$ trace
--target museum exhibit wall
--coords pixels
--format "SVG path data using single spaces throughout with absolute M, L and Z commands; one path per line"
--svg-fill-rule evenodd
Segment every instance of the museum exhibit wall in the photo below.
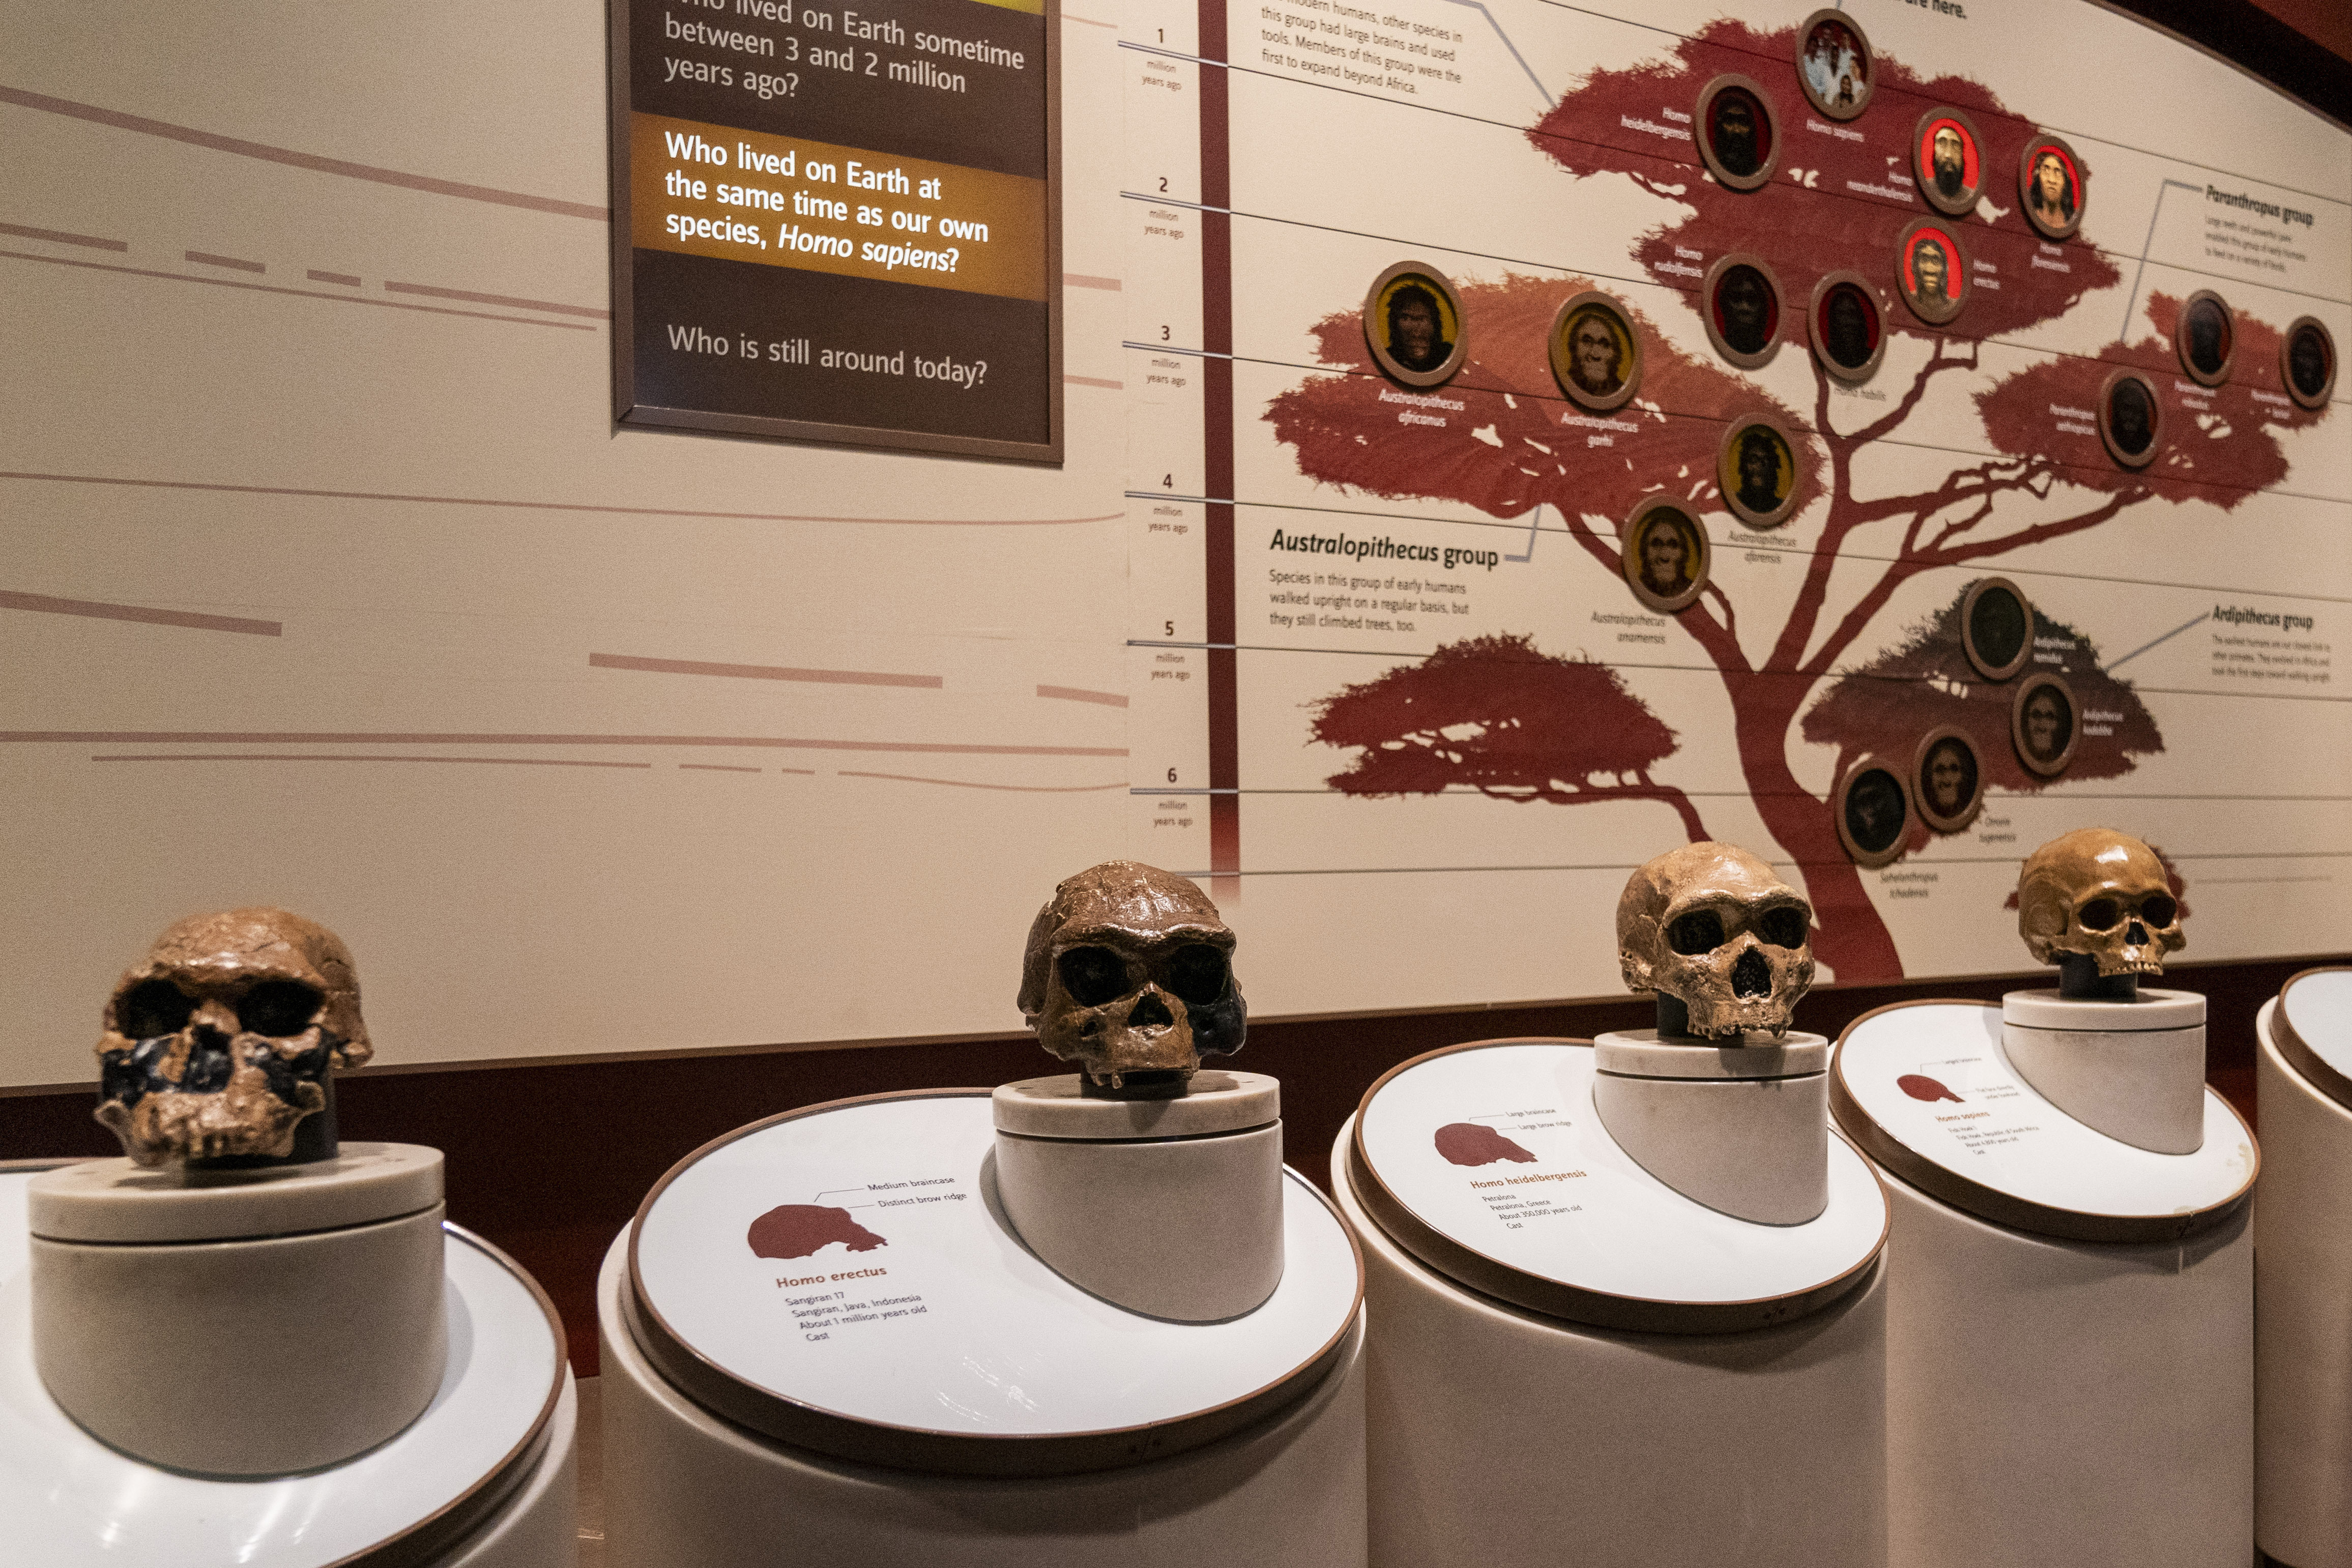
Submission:
M 2316 408 L 2285 395 L 2279 341 L 2303 318 L 2352 341 L 2352 135 L 2222 59 L 2090 3 L 1859 4 L 1877 79 L 1854 119 L 1809 104 L 1791 58 L 1805 5 L 1346 3 L 1072 5 L 1044 11 L 1059 125 L 1059 462 L 1002 460 L 615 425 L 608 19 L 602 6 L 5 5 L 0 512 L 0 791 L 9 803 L 0 1032 L 0 1155 L 103 1152 L 87 1112 L 96 996 L 164 924 L 194 910 L 272 902 L 326 921 L 362 952 L 377 1062 L 345 1086 L 347 1131 L 448 1147 L 452 1214 L 510 1245 L 562 1296 L 653 1176 L 701 1139 L 788 1104 L 1028 1071 L 1003 972 L 1043 886 L 1091 861 L 1128 856 L 1202 879 L 1250 953 L 1253 1068 L 1284 1077 L 1305 1163 L 1383 1068 L 1433 1044 L 1623 1023 L 1608 921 L 1628 868 L 1691 837 L 1752 845 L 1818 907 L 1826 1009 L 1925 994 L 1997 995 L 2017 960 L 2003 904 L 2025 848 L 2094 820 L 2154 843 L 2198 918 L 2189 970 L 2213 998 L 2217 1069 L 2250 1064 L 2252 1006 L 2302 962 L 2336 952 L 2352 735 L 2331 666 L 2352 587 L 2352 454 L 2340 385 Z M 1842 789 L 1876 762 L 1903 775 L 1943 726 L 1975 746 L 1974 814 L 1948 833 L 1907 816 L 1886 853 L 1854 853 Z M 1367 289 L 1406 262 L 1451 287 L 1458 363 L 1420 385 L 1382 374 L 1365 334 Z M 1546 350 L 1561 304 L 1605 293 L 1644 346 L 1643 383 L 1611 411 L 1572 402 Z M 1618 538 L 1636 505 L 1662 496 L 1688 510 L 1709 542 L 1706 592 L 1662 612 L 1618 569 Z M 1691 117 L 1722 75 L 1750 78 L 1773 114 L 1770 177 L 1737 193 L 1700 167 Z M 1709 273 L 1731 252 L 1760 257 L 1780 291 L 1770 362 L 1743 368 L 1709 334 Z M 1884 357 L 1858 382 L 1826 374 L 1805 326 L 1816 281 L 1850 270 L 1876 299 Z M 1736 519 L 1716 477 L 1724 427 L 1754 416 L 1789 439 L 1788 516 Z M 802 323 L 863 370 L 760 355 L 773 376 L 887 377 L 927 347 L 872 311 Z M 1923 115 L 1948 108 L 1974 127 L 1977 204 L 1937 215 L 1911 167 Z M 1969 298 L 1937 324 L 1903 299 L 1898 252 L 1930 216 L 1959 241 Z M 2025 227 L 2017 165 L 2051 136 L 2083 171 L 2078 231 L 2053 241 Z M 1998 679 L 1969 661 L 1961 613 L 1988 577 L 2031 606 L 2031 653 Z M 2221 385 L 2200 387 L 2174 349 L 2175 318 L 2200 289 L 2227 304 L 2238 347 Z M 2030 765 L 2015 698 L 2040 675 L 2067 681 L 2080 733 L 2054 773 Z M 2147 466 L 2120 463 L 2098 430 L 2116 371 L 2145 374 L 2163 421 Z M 747 322 L 640 300 L 637 343 L 744 343 Z M 518 1070 L 568 1115 L 507 1124 Z

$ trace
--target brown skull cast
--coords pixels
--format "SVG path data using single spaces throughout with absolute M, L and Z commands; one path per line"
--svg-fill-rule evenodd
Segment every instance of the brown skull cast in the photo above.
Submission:
M 1758 1029 L 1780 1037 L 1790 1028 L 1793 1008 L 1811 984 L 1815 967 L 1809 945 L 1811 906 L 1759 858 L 1735 846 L 1700 841 L 1664 854 L 1634 871 L 1621 898 L 1617 918 L 1622 973 L 1628 987 L 1677 999 L 1687 1011 L 1689 1035 L 1716 1039 Z
M 1229 962 L 1237 939 L 1192 881 L 1141 864 L 1112 860 L 1063 881 L 1034 922 L 1027 940 L 1018 1005 L 1046 1050 L 1080 1067 L 1085 1092 L 1120 1098 L 1171 1098 L 1183 1094 L 1202 1056 L 1238 1052 L 1244 1041 L 1247 1012 Z
M 138 1164 L 285 1158 L 294 1153 L 298 1124 L 327 1107 L 327 1078 L 332 1068 L 359 1066 L 373 1055 L 362 1017 L 356 973 L 343 942 L 326 928 L 279 909 L 252 908 L 192 917 L 164 931 L 143 961 L 124 973 L 107 1005 L 98 1052 L 101 1068 L 100 1104 L 95 1113 Z
M 2073 831 L 2039 847 L 2023 864 L 2018 887 L 2019 931 L 2037 963 L 2062 964 L 2065 954 L 2084 955 L 2095 960 L 2099 977 L 2161 975 L 2164 956 L 2185 946 L 2181 909 L 2163 862 L 2145 843 L 2112 829 L 2090 828 Z

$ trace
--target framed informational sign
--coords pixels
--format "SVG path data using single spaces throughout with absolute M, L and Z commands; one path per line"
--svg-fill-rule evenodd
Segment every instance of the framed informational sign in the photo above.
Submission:
M 1063 456 L 1055 0 L 866 0 L 859 9 L 774 0 L 610 0 L 614 408 L 617 422 L 1055 463 Z

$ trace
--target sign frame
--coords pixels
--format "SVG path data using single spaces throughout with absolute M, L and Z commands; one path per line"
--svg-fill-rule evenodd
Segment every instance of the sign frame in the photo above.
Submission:
M 1015 461 L 1059 467 L 1066 458 L 1066 417 L 1061 110 L 1061 0 L 1041 0 L 1044 26 L 1040 67 L 1045 90 L 1045 261 L 1048 343 L 1045 355 L 1047 438 L 1039 443 L 639 403 L 636 396 L 633 193 L 631 180 L 632 81 L 631 7 L 655 0 L 607 0 L 607 110 L 613 417 L 614 429 L 662 429 L 751 437 L 804 444 Z

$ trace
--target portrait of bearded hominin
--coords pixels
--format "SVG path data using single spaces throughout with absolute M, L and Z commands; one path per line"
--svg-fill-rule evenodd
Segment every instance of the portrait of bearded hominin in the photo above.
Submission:
M 2282 340 L 2282 372 L 2289 394 L 2300 406 L 2315 409 L 2326 406 L 2335 384 L 2336 359 L 2331 334 L 2316 318 L 2306 316 L 2293 321 Z
M 1696 518 L 1664 496 L 1652 496 L 1637 506 L 1625 529 L 1622 562 L 1625 577 L 1638 598 L 1653 610 L 1667 613 L 1679 611 L 1696 599 L 1706 584 L 1711 557 L 1705 532 Z
M 2063 771 L 2074 751 L 2076 736 L 2076 711 L 2071 690 L 2055 676 L 2042 676 L 2029 680 L 2018 689 L 2012 710 L 2012 738 L 2019 757 L 2030 770 L 2043 776 L 2053 776 Z
M 1463 355 L 1461 308 L 1457 292 L 1444 276 L 1412 262 L 1390 268 L 1376 280 L 1367 298 L 1364 322 L 1367 341 L 1381 369 L 1410 385 L 1432 385 L 1443 381 L 1458 369 Z
M 2219 295 L 2210 290 L 2200 290 L 2190 295 L 2181 307 L 2175 331 L 2176 348 L 2185 372 L 2201 385 L 2218 385 L 2228 378 L 2234 350 L 2234 325 L 2228 307 Z
M 1921 320 L 1937 324 L 1951 321 L 1965 305 L 1969 285 L 1965 256 L 1956 237 L 1938 220 L 1922 220 L 1906 230 L 1899 252 L 1898 279 L 1907 304 Z
M 1796 495 L 1796 458 L 1789 437 L 1774 424 L 1761 420 L 1732 421 L 1719 453 L 1717 480 L 1728 507 L 1739 519 L 1754 528 L 1773 527 L 1785 521 L 1794 509 Z
M 1840 836 L 1853 858 L 1865 866 L 1880 866 L 1898 857 L 1910 816 L 1910 804 L 1902 780 L 1891 767 L 1866 758 L 1848 773 L 1839 791 L 1836 805 Z
M 2066 144 L 2052 137 L 2029 141 L 2021 165 L 2020 195 L 2023 213 L 2032 226 L 2048 239 L 2063 239 L 2079 228 L 2085 202 L 2085 177 L 2082 165 Z
M 1551 367 L 1563 393 L 1583 407 L 1596 411 L 1614 410 L 1631 398 L 1641 376 L 1642 349 L 1624 309 L 1613 297 L 1590 290 L 1566 300 L 1555 319 L 1549 348 Z
M 1935 831 L 1947 834 L 1961 831 L 1974 819 L 1982 804 L 1981 772 L 1974 745 L 1965 734 L 1955 729 L 1945 729 L 1927 736 L 1920 746 L 1913 784 L 1913 794 L 1923 819 Z
M 1769 181 L 1778 159 L 1777 129 L 1773 113 L 1760 86 L 1744 76 L 1725 76 L 1712 79 L 1701 92 L 1696 116 L 1701 156 L 1711 174 L 1728 189 L 1753 190 Z
M 2112 457 L 2124 467 L 2146 467 L 2157 455 L 2161 434 L 2161 415 L 2154 386 L 2146 376 L 2135 372 L 2116 372 L 2110 375 L 2097 408 L 2099 431 Z
M 1759 368 L 1776 352 L 1779 323 L 1779 291 L 1776 284 L 1760 261 L 1734 256 L 1719 259 L 1710 273 L 1706 322 L 1717 350 L 1745 368 Z
M 1983 182 L 1980 144 L 1971 122 L 1955 110 L 1936 109 L 1922 115 L 1914 143 L 1915 174 L 1923 194 L 1937 209 L 1953 216 L 1966 214 L 1975 205 Z
M 1979 580 L 1964 595 L 1961 617 L 1964 653 L 1979 674 L 1991 680 L 2004 680 L 2019 673 L 2028 659 L 2032 613 L 2021 591 L 2009 580 L 1996 577 Z
M 1868 102 L 1874 74 L 1869 46 L 1851 19 L 1833 10 L 1815 12 L 1800 28 L 1799 78 L 1806 97 L 1819 111 L 1836 120 L 1850 120 L 1858 116 Z

